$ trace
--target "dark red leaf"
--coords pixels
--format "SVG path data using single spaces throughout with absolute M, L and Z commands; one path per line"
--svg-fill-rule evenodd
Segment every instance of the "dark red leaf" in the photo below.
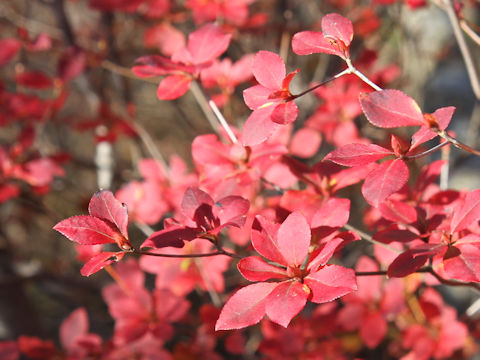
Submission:
M 158 231 L 152 234 L 145 240 L 141 246 L 141 248 L 149 247 L 156 248 L 173 247 L 178 248 L 182 248 L 184 245 L 184 241 L 191 241 L 197 237 L 197 233 L 196 229 L 191 228 L 187 227 L 169 227 L 169 228 Z
M 90 200 L 88 210 L 91 215 L 110 222 L 114 224 L 123 236 L 128 240 L 128 211 L 126 206 L 116 199 L 111 191 L 103 190 L 95 193 Z

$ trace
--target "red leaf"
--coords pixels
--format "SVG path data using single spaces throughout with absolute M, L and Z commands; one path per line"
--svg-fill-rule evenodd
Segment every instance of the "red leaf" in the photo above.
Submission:
M 406 276 L 415 272 L 419 269 L 425 264 L 429 257 L 425 255 L 415 256 L 410 249 L 401 254 L 389 265 L 387 273 L 388 277 L 402 277 Z
M 5 39 L 0 39 L 0 66 L 4 66 L 5 65 L 15 56 L 22 46 L 22 42 L 17 39 L 13 38 L 3 38 Z
M 293 136 L 289 146 L 290 153 L 295 156 L 302 158 L 307 159 L 315 155 L 320 147 L 322 139 L 320 133 L 316 130 L 309 128 L 304 127 L 298 130 Z
M 331 42 L 327 40 L 321 32 L 306 31 L 297 33 L 293 36 L 292 41 L 292 48 L 294 52 L 298 55 L 308 55 L 314 53 L 325 53 L 339 56 L 345 59 L 345 53 L 337 48 L 333 46 Z
M 252 284 L 244 287 L 235 293 L 225 304 L 216 323 L 215 330 L 226 330 L 243 328 L 257 323 L 264 317 L 266 309 L 265 308 L 267 297 L 278 284 L 276 283 L 271 283 L 259 282 L 261 283 Z
M 285 279 L 287 276 L 286 271 L 276 266 L 271 265 L 267 263 L 259 257 L 255 256 L 249 256 L 249 257 L 241 259 L 238 264 L 237 267 L 239 271 L 247 280 L 254 281 L 265 281 L 271 279 Z
M 348 19 L 340 15 L 335 13 L 331 13 L 326 15 L 322 18 L 321 25 L 324 37 L 329 37 L 338 40 L 342 41 L 347 48 L 353 39 L 353 27 L 352 22 Z
M 58 63 L 58 76 L 62 81 L 67 82 L 80 74 L 84 70 L 86 63 L 87 58 L 85 53 L 81 48 L 71 47 L 66 50 L 63 55 L 60 59 Z
M 363 340 L 367 346 L 371 349 L 375 348 L 381 341 L 385 336 L 387 332 L 387 325 L 386 321 L 383 316 L 380 312 L 369 313 L 363 320 L 360 330 L 360 335 Z
M 187 76 L 181 75 L 171 75 L 164 78 L 160 83 L 157 89 L 157 95 L 158 99 L 163 100 L 173 100 L 178 98 L 186 93 L 190 89 L 191 78 Z
M 388 220 L 405 224 L 409 224 L 415 222 L 417 219 L 417 213 L 416 209 L 412 206 L 404 202 L 391 199 L 386 199 L 388 200 L 382 202 L 379 206 L 378 209 L 383 217 Z
M 43 73 L 38 71 L 31 71 L 27 72 L 23 72 L 16 76 L 16 82 L 20 85 L 37 89 L 43 89 L 51 87 L 53 83 L 51 79 Z
M 214 202 L 210 195 L 203 191 L 195 187 L 189 187 L 185 192 L 181 204 L 181 209 L 184 215 L 185 215 L 191 219 L 195 219 L 200 208 L 206 206 L 211 208 L 214 204 Z
M 389 155 L 393 155 L 392 151 L 374 144 L 347 144 L 329 153 L 323 160 L 328 160 L 341 165 L 348 166 L 359 166 L 374 162 Z
M 261 216 L 257 215 L 253 224 L 251 238 L 252 244 L 256 251 L 266 258 L 279 264 L 287 266 L 287 262 L 280 249 L 277 239 L 277 233 L 279 228 L 279 224 L 274 224 Z
M 262 85 L 256 85 L 243 90 L 243 97 L 246 104 L 250 109 L 254 110 L 259 108 L 270 102 L 269 98 L 272 92 L 269 88 L 267 88 Z
M 383 128 L 392 128 L 406 126 L 421 126 L 426 124 L 421 110 L 415 100 L 398 90 L 390 89 L 386 90 L 360 94 L 359 98 L 361 106 L 369 122 L 374 125 Z
M 334 300 L 351 292 L 357 290 L 357 287 L 355 273 L 352 269 L 348 269 L 337 265 L 327 265 L 315 272 L 310 273 L 304 280 L 305 284 L 311 289 L 312 293 L 311 301 L 317 303 L 322 303 Z
M 187 227 L 171 227 L 155 232 L 148 237 L 141 246 L 141 248 L 149 247 L 158 248 L 170 247 L 181 248 L 184 246 L 184 241 L 191 241 L 197 237 L 197 232 L 195 229 Z
M 381 164 L 367 176 L 361 190 L 363 195 L 369 204 L 375 207 L 378 207 L 378 205 L 392 194 L 399 190 L 405 185 L 408 180 L 409 174 L 408 168 L 402 160 L 398 159 L 394 159 L 385 162 Z
M 0 341 L 0 358 L 4 360 L 18 360 L 20 355 L 18 347 L 16 341 Z
M 290 322 L 292 318 L 298 314 L 305 306 L 310 290 L 298 281 L 285 281 L 276 286 L 267 298 L 266 307 L 266 315 L 274 322 L 286 328 Z
M 94 273 L 99 271 L 105 267 L 121 260 L 124 256 L 126 252 L 102 252 L 89 260 L 82 268 L 80 272 L 84 276 L 89 276 Z
M 445 274 L 456 280 L 468 282 L 472 281 L 475 282 L 480 282 L 480 268 L 479 247 L 469 244 L 462 244 L 457 246 L 461 251 L 460 255 L 448 259 L 443 261 Z
M 325 265 L 333 255 L 339 245 L 345 241 L 341 238 L 337 237 L 322 244 L 320 248 L 315 250 L 311 255 L 307 266 L 307 270 L 315 272 L 321 266 Z
M 257 81 L 262 85 L 272 90 L 279 90 L 283 88 L 282 83 L 286 75 L 286 70 L 285 65 L 281 57 L 273 52 L 267 51 L 260 51 L 256 53 L 253 62 L 252 71 Z
M 451 221 L 450 228 L 450 233 L 458 232 L 467 228 L 472 224 L 477 223 L 480 219 L 480 189 L 478 189 L 467 193 L 465 199 L 459 208 L 454 212 L 453 217 Z
M 411 150 L 437 136 L 437 133 L 431 130 L 429 126 L 422 126 L 412 137 L 410 150 Z M 445 107 L 436 110 L 432 115 L 435 119 L 440 130 L 443 130 L 447 128 L 449 124 L 455 110 L 455 107 Z
M 76 341 L 80 336 L 88 333 L 89 327 L 88 317 L 85 308 L 81 307 L 72 312 L 62 323 L 60 327 L 59 334 L 61 344 L 64 349 L 68 350 L 72 348 Z
M 228 47 L 230 42 L 231 36 L 230 34 L 225 34 L 218 25 L 208 24 L 203 26 L 189 35 L 188 44 L 188 50 L 191 55 L 194 64 L 200 64 L 208 62 L 214 59 L 224 53 Z
M 274 123 L 285 125 L 294 122 L 297 118 L 299 109 L 296 104 L 292 100 L 287 102 L 276 105 L 271 115 L 271 121 L 276 122 Z
M 229 196 L 224 198 L 223 198 L 216 202 L 213 208 L 213 215 L 219 219 L 222 227 L 227 226 L 233 226 L 240 227 L 244 225 L 247 213 L 251 203 L 247 200 L 239 196 Z
M 81 215 L 79 216 L 74 216 L 61 221 L 54 226 L 54 229 L 73 241 L 82 245 L 90 245 L 110 243 L 120 243 L 124 237 L 105 221 L 92 216 Z
M 284 259 L 286 260 L 288 265 L 298 267 L 303 263 L 308 253 L 311 237 L 311 231 L 306 219 L 300 212 L 292 212 L 280 226 L 278 230 L 277 237 L 278 248 Z
M 315 213 L 311 221 L 311 227 L 314 228 L 322 226 L 335 227 L 341 227 L 345 225 L 348 221 L 350 210 L 350 200 L 348 199 L 331 198 L 326 201 Z
M 168 23 L 161 23 L 154 26 L 148 28 L 145 32 L 143 36 L 143 40 L 146 47 L 154 47 L 159 49 L 164 54 L 168 56 L 172 55 L 177 51 L 185 47 L 186 43 L 185 37 L 182 32 L 181 32 Z
M 116 199 L 111 191 L 103 190 L 105 191 L 99 191 L 94 194 L 90 200 L 88 210 L 91 215 L 110 222 L 114 224 L 123 236 L 128 240 L 128 213 L 126 205 Z
M 267 140 L 281 125 L 276 123 L 271 120 L 271 115 L 274 109 L 274 106 L 267 106 L 265 107 L 261 107 L 253 111 L 247 119 L 243 126 L 242 135 L 242 142 L 244 146 L 251 146 L 260 144 Z

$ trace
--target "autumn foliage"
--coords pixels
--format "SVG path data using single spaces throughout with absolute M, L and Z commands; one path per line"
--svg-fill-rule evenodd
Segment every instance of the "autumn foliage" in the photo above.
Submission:
M 448 172 L 454 164 L 448 155 L 457 152 L 466 157 L 480 155 L 479 151 L 469 146 L 451 128 L 456 120 L 457 108 L 448 104 L 428 112 L 401 88 L 401 66 L 379 62 L 382 26 L 396 10 L 410 13 L 435 6 L 452 13 L 465 32 L 473 31 L 463 15 L 462 2 L 386 1 L 347 1 L 307 2 L 319 11 L 316 24 L 292 20 L 301 15 L 296 6 L 282 2 L 282 22 L 275 19 L 272 6 L 261 0 L 184 0 L 89 0 L 80 2 L 109 26 L 109 36 L 101 40 L 94 29 L 74 32 L 65 5 L 79 1 L 56 0 L 54 6 L 60 23 L 55 31 L 30 32 L 28 19 L 19 24 L 12 18 L 17 34 L 0 38 L 0 65 L 5 78 L 0 85 L 0 126 L 14 135 L 0 145 L 0 202 L 4 207 L 16 202 L 32 204 L 53 215 L 49 237 L 74 245 L 81 274 L 98 287 L 112 320 L 109 337 L 96 330 L 95 308 L 79 302 L 58 326 L 58 338 L 50 341 L 39 334 L 17 334 L 0 342 L 0 359 L 130 360 L 237 359 L 469 359 L 477 350 L 480 325 L 470 310 L 456 308 L 447 289 L 480 290 L 480 189 L 448 189 Z M 128 80 L 135 84 L 154 84 L 148 90 L 163 107 L 172 104 L 195 132 L 199 129 L 188 118 L 192 107 L 213 130 L 206 134 L 199 131 L 187 139 L 189 156 L 185 160 L 173 151 L 167 162 L 157 146 L 161 143 L 142 121 Z M 59 183 L 66 187 L 82 183 L 69 172 L 83 162 L 61 145 L 79 136 L 89 137 L 97 154 L 93 166 L 100 189 L 81 196 L 85 203 L 70 212 L 42 200 L 59 192 Z M 104 90 L 96 115 L 78 121 L 69 113 L 72 87 L 95 88 L 96 80 L 90 73 L 100 69 L 123 80 L 124 98 L 120 111 Z M 141 31 L 128 34 L 136 39 L 135 57 L 125 65 L 118 64 L 120 31 L 111 24 L 115 16 L 148 25 Z M 57 49 L 56 68 L 41 71 L 24 59 Z M 126 139 L 137 145 L 129 150 L 130 167 L 120 161 L 115 172 L 112 150 Z M 46 140 L 48 127 L 65 126 L 66 139 Z M 77 264 L 70 260 L 66 267 L 77 270 Z M 276 41 L 260 43 L 261 36 Z

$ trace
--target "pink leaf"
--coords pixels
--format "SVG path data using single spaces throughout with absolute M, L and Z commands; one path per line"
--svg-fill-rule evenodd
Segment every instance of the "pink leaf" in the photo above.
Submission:
M 339 245 L 343 243 L 343 239 L 337 237 L 322 244 L 320 248 L 314 251 L 311 255 L 307 266 L 307 270 L 315 272 L 321 266 L 325 265 L 333 255 Z
M 349 46 L 353 38 L 353 27 L 352 22 L 348 19 L 340 15 L 335 13 L 331 13 L 326 15 L 322 18 L 321 25 L 324 37 L 329 37 L 338 40 L 342 41 L 347 48 Z
M 225 226 L 226 225 L 240 227 L 244 225 L 247 213 L 250 206 L 250 202 L 246 199 L 239 196 L 228 196 L 216 202 L 213 211 L 214 216 L 218 217 L 221 225 Z
M 188 44 L 187 46 L 192 58 L 194 64 L 200 64 L 208 62 L 214 59 L 224 53 L 228 47 L 230 42 L 231 36 L 230 34 L 225 34 L 218 25 L 208 24 L 203 26 L 189 35 Z
M 164 78 L 160 83 L 157 89 L 157 95 L 158 99 L 163 100 L 171 100 L 176 99 L 181 96 L 185 94 L 190 88 L 191 78 L 187 76 L 181 75 L 172 75 Z
M 181 204 L 181 209 L 184 215 L 185 215 L 191 219 L 195 219 L 200 208 L 206 206 L 211 208 L 214 204 L 214 202 L 210 195 L 203 191 L 195 187 L 189 187 L 185 192 Z
M 182 32 L 181 32 L 174 27 L 168 23 L 160 23 L 160 24 L 150 27 L 146 30 L 143 36 L 143 40 L 146 47 L 155 47 L 159 49 L 164 55 L 171 56 L 177 51 L 185 47 L 186 44 L 185 37 Z
M 60 327 L 59 334 L 61 344 L 63 348 L 67 350 L 72 348 L 76 341 L 79 337 L 88 333 L 89 327 L 89 323 L 87 314 L 86 309 L 82 307 L 73 311 L 62 323 Z
M 341 165 L 348 166 L 359 166 L 374 162 L 389 155 L 393 155 L 393 152 L 380 146 L 373 144 L 347 144 L 329 153 L 323 160 L 328 160 Z
M 262 85 L 272 90 L 278 90 L 282 89 L 282 82 L 286 75 L 286 70 L 285 65 L 281 57 L 273 52 L 267 51 L 260 51 L 254 56 L 252 71 L 257 81 Z
M 378 91 L 370 93 L 364 93 L 359 96 L 361 106 L 369 122 L 374 125 L 383 128 L 392 128 L 406 126 L 421 126 L 426 124 L 421 110 L 416 101 L 399 90 L 387 89 L 389 90 Z
M 240 260 L 237 266 L 239 271 L 247 280 L 254 281 L 265 281 L 271 279 L 285 279 L 287 276 L 286 271 L 276 266 L 271 265 L 267 263 L 259 257 L 255 256 L 250 256 Z
M 293 136 L 289 148 L 292 155 L 302 158 L 307 159 L 315 155 L 320 147 L 322 139 L 320 133 L 316 130 L 309 128 L 303 128 L 299 129 Z
M 75 47 L 69 47 L 64 53 L 60 59 L 58 63 L 58 76 L 63 82 L 67 82 L 82 73 L 86 65 L 87 59 L 86 53 L 82 49 Z
M 18 39 L 12 38 L 3 38 L 5 39 L 0 39 L 0 66 L 3 66 L 10 62 L 10 61 L 17 53 L 21 48 L 22 47 L 22 43 Z
M 454 212 L 452 220 L 450 225 L 451 233 L 458 232 L 467 228 L 473 223 L 477 223 L 480 219 L 480 189 L 478 189 L 467 193 L 465 199 L 460 207 Z
M 355 273 L 352 269 L 348 269 L 337 265 L 326 265 L 326 266 L 315 272 L 310 273 L 304 280 L 305 284 L 311 289 L 312 293 L 311 301 L 317 303 L 322 303 L 334 300 L 351 292 L 357 290 L 357 287 Z
M 16 341 L 9 341 L 3 340 L 1 341 L 0 342 L 0 358 L 4 360 L 18 360 L 20 355 L 19 349 Z
M 246 104 L 249 108 L 253 110 L 257 109 L 270 102 L 273 102 L 269 98 L 272 92 L 271 90 L 267 88 L 262 85 L 256 85 L 243 90 L 243 97 Z
M 105 267 L 121 260 L 124 256 L 126 252 L 102 252 L 89 260 L 82 268 L 80 272 L 84 276 L 89 276 L 98 271 L 99 271 Z
M 348 199 L 331 198 L 326 201 L 315 213 L 311 221 L 311 227 L 314 228 L 322 226 L 335 227 L 341 227 L 345 225 L 348 221 L 350 210 L 350 200 Z
M 333 46 L 331 42 L 327 40 L 321 32 L 305 31 L 303 32 L 297 33 L 293 36 L 292 41 L 292 48 L 294 52 L 298 55 L 308 55 L 314 53 L 325 53 L 339 56 L 345 58 L 344 52 Z
M 375 207 L 378 207 L 378 205 L 392 194 L 399 190 L 405 185 L 408 180 L 409 174 L 408 168 L 404 162 L 399 159 L 387 161 L 381 164 L 367 176 L 361 190 L 363 195 L 369 204 Z
M 242 142 L 244 146 L 251 146 L 260 144 L 267 140 L 281 125 L 276 123 L 271 120 L 271 115 L 274 109 L 274 106 L 267 106 L 265 107 L 261 107 L 253 111 L 247 119 L 243 126 L 242 135 Z
M 285 103 L 281 103 L 278 105 L 276 105 L 271 115 L 271 119 L 274 123 L 285 125 L 294 122 L 297 118 L 299 109 L 293 101 L 289 101 Z
M 90 200 L 88 209 L 90 214 L 91 215 L 110 222 L 114 224 L 123 236 L 128 240 L 128 213 L 126 205 L 116 199 L 111 191 L 103 190 L 105 191 L 99 191 L 94 194 Z
M 287 266 L 287 260 L 284 258 L 277 241 L 277 233 L 279 228 L 279 224 L 273 224 L 268 220 L 259 215 L 257 215 L 253 224 L 251 238 L 252 244 L 256 251 L 266 258 L 279 264 Z
M 289 266 L 299 267 L 303 262 L 307 256 L 311 238 L 311 231 L 306 219 L 300 212 L 292 212 L 280 226 L 278 230 L 277 237 L 279 249 Z
M 444 260 L 444 266 L 445 274 L 456 280 L 468 282 L 480 282 L 480 268 L 479 247 L 469 244 L 463 244 L 458 246 L 461 252 L 460 255 Z
M 309 292 L 308 288 L 306 289 L 303 284 L 298 281 L 285 281 L 276 286 L 268 296 L 266 304 L 266 315 L 274 322 L 286 328 L 293 317 L 297 315 L 305 306 Z
M 367 346 L 371 349 L 375 348 L 381 341 L 385 336 L 387 332 L 387 325 L 386 321 L 383 316 L 380 312 L 375 312 L 367 315 L 363 320 L 360 330 L 360 335 L 363 340 Z
M 225 304 L 215 325 L 215 330 L 226 330 L 242 328 L 256 324 L 264 317 L 266 309 L 265 308 L 267 297 L 278 284 L 276 283 L 271 283 L 259 282 L 261 283 L 252 284 L 242 288 L 233 295 Z
M 404 202 L 391 199 L 386 199 L 388 200 L 382 202 L 379 206 L 378 209 L 383 217 L 388 220 L 405 224 L 409 224 L 415 222 L 417 219 L 417 213 L 416 209 L 412 206 Z
M 91 216 L 79 215 L 81 216 L 74 216 L 61 221 L 54 226 L 55 230 L 61 233 L 69 239 L 82 245 L 90 245 L 110 243 L 119 243 L 123 236 L 104 220 Z

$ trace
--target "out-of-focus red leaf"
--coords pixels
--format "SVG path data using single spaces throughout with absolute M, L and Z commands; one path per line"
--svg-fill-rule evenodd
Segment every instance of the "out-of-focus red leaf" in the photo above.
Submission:
M 57 72 L 58 72 L 58 76 L 63 82 L 67 82 L 82 73 L 85 67 L 87 58 L 85 52 L 81 49 L 77 47 L 69 47 L 64 53 L 60 59 L 58 63 L 58 67 Z
M 350 199 L 331 198 L 326 201 L 315 213 L 311 221 L 311 227 L 313 228 L 321 226 L 336 227 L 341 227 L 345 225 L 348 221 L 350 210 Z
M 0 39 L 0 66 L 3 66 L 10 62 L 15 56 L 22 46 L 22 42 L 20 40 L 13 38 L 3 38 L 5 39 Z
M 176 99 L 185 94 L 190 88 L 191 78 L 187 76 L 181 75 L 170 75 L 161 80 L 156 92 L 158 99 L 163 100 L 171 100 Z
M 479 247 L 469 244 L 462 244 L 457 247 L 460 248 L 460 255 L 444 260 L 444 270 L 447 275 L 456 280 L 468 282 L 480 282 L 480 268 Z
M 162 23 L 151 27 L 146 30 L 143 36 L 143 40 L 146 47 L 157 48 L 165 55 L 170 56 L 186 46 L 186 41 L 185 37 L 182 32 L 181 32 L 168 23 Z
M 188 43 L 187 47 L 189 52 L 191 55 L 194 64 L 202 64 L 211 61 L 226 51 L 229 45 L 231 37 L 231 34 L 225 34 L 218 25 L 208 24 L 203 26 L 189 35 Z
M 82 307 L 73 311 L 62 323 L 60 327 L 59 334 L 61 344 L 64 349 L 71 349 L 79 337 L 88 333 L 89 327 L 89 323 L 87 314 L 86 309 Z
M 4 360 L 18 360 L 20 355 L 19 350 L 17 344 L 17 342 L 13 341 L 0 341 L 0 358 Z
M 317 153 L 319 148 L 321 144 L 322 139 L 320 133 L 316 130 L 309 128 L 304 127 L 298 130 L 293 136 L 289 146 L 290 153 L 295 156 L 302 158 L 307 159 L 313 156 Z
M 369 314 L 363 319 L 362 324 L 360 330 L 360 335 L 364 342 L 368 347 L 372 349 L 376 347 L 381 341 L 385 337 L 387 330 L 387 324 L 385 319 L 381 312 L 375 312 Z
M 36 89 L 43 89 L 51 87 L 53 84 L 51 79 L 43 73 L 38 71 L 27 71 L 29 72 L 24 72 L 16 76 L 16 81 L 19 85 L 28 87 Z

